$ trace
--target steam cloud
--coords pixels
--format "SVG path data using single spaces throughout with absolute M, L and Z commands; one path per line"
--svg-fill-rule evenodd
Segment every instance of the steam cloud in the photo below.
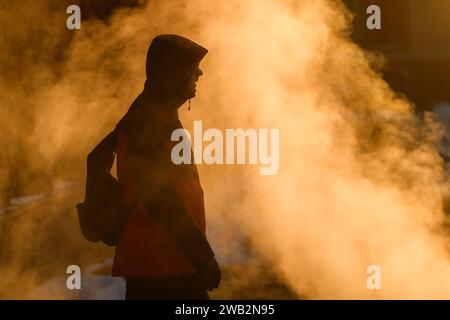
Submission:
M 234 231 L 247 233 L 255 249 L 270 261 L 274 269 L 298 295 L 314 298 L 450 298 L 450 261 L 444 204 L 447 191 L 447 169 L 435 149 L 442 130 L 429 114 L 421 121 L 414 114 L 412 105 L 389 88 L 378 71 L 383 62 L 379 56 L 365 52 L 350 40 L 351 15 L 338 0 L 255 0 L 222 2 L 202 0 L 149 1 L 137 8 L 120 8 L 105 20 L 82 20 L 82 31 L 68 31 L 65 27 L 65 8 L 62 2 L 53 0 L 45 8 L 31 1 L 1 3 L 0 22 L 15 26 L 1 35 L 6 50 L 0 52 L 0 62 L 2 67 L 0 129 L 8 139 L 6 147 L 18 168 L 27 167 L 21 179 L 28 182 L 33 173 L 51 169 L 52 174 L 84 176 L 84 156 L 113 126 L 142 89 L 145 79 L 145 56 L 150 40 L 160 33 L 177 33 L 197 41 L 210 50 L 201 66 L 204 73 L 199 82 L 198 94 L 189 113 L 185 107 L 179 112 L 183 123 L 191 132 L 193 120 L 202 120 L 205 128 L 280 128 L 280 173 L 276 176 L 259 176 L 258 166 L 198 166 L 205 193 L 208 223 L 217 230 L 225 220 L 233 226 L 224 237 L 214 239 L 214 244 L 231 254 L 237 249 L 233 244 Z M 366 269 L 371 264 L 380 265 L 382 273 L 382 290 L 368 290 Z M 4 173 L 5 186 L 11 177 Z

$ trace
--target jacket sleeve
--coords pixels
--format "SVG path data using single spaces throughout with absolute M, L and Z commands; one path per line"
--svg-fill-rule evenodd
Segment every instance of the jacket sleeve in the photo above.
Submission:
M 170 185 L 166 184 L 165 186 L 161 186 L 162 193 L 166 195 L 158 199 L 146 199 L 145 205 L 149 212 L 153 217 L 163 228 L 169 236 L 173 237 L 180 248 L 187 256 L 195 268 L 200 271 L 206 267 L 210 260 L 214 258 L 214 254 L 206 238 L 192 219 L 187 213 L 184 207 L 177 197 L 173 197 L 173 191 Z

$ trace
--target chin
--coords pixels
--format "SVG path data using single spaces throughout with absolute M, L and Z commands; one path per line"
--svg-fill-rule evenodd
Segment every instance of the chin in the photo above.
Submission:
M 191 91 L 188 95 L 189 99 L 194 98 L 196 95 L 196 91 L 195 90 Z

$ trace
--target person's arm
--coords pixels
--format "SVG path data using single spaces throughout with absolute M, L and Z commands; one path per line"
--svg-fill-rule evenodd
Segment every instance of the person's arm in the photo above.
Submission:
M 130 162 L 130 168 L 137 181 L 140 199 L 153 219 L 159 224 L 170 238 L 174 239 L 178 246 L 186 255 L 194 267 L 202 276 L 205 283 L 205 287 L 210 290 L 218 287 L 220 280 L 220 270 L 215 258 L 215 256 L 206 238 L 186 211 L 184 206 L 176 195 L 170 181 L 170 177 L 174 164 L 164 161 L 160 161 L 156 149 L 152 156 L 143 158 L 136 158 Z
M 173 194 L 174 190 L 171 188 L 169 183 L 160 187 L 159 198 L 149 197 L 145 200 L 145 205 L 151 215 L 165 230 L 169 235 L 175 238 L 177 243 L 191 260 L 195 268 L 200 270 L 205 264 L 207 260 L 215 256 L 205 237 L 193 220 L 187 213 L 185 208 L 177 196 Z

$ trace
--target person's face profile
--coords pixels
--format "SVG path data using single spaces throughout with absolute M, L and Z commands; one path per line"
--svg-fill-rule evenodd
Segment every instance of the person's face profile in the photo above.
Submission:
M 196 93 L 196 83 L 198 82 L 199 78 L 203 73 L 199 66 L 197 65 L 193 72 L 189 80 L 187 85 L 188 97 L 191 98 L 195 97 Z

